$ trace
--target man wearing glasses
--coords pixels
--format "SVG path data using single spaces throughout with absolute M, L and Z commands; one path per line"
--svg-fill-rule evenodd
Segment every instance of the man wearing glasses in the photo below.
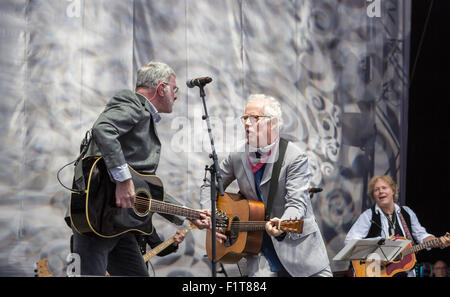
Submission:
M 151 175 L 156 173 L 160 157 L 161 144 L 156 132 L 156 125 L 160 120 L 160 113 L 171 113 L 173 105 L 177 98 L 176 75 L 172 68 L 161 62 L 151 62 L 139 69 L 137 73 L 137 79 L 135 91 L 127 90 L 120 91 L 113 96 L 94 124 L 92 130 L 92 138 L 86 156 L 102 155 L 111 179 L 116 183 L 115 194 L 115 203 L 117 207 L 130 208 L 134 204 L 135 196 L 135 189 L 128 164 L 141 174 Z M 130 232 L 111 238 L 106 238 L 79 234 L 74 229 L 73 242 L 73 252 L 80 254 L 82 275 L 97 275 L 104 276 L 107 269 L 110 275 L 137 276 L 148 276 L 148 272 L 141 254 L 134 234 Z M 201 229 L 209 226 L 209 219 L 206 213 L 201 219 L 192 221 Z M 163 215 L 172 222 L 181 225 L 182 220 L 176 217 L 168 215 Z M 164 200 L 170 203 L 177 202 L 166 195 Z
M 275 194 L 271 204 L 270 220 L 265 227 L 261 252 L 257 255 L 247 255 L 247 276 L 292 276 L 296 277 L 317 276 L 332 276 L 326 249 L 318 226 L 316 222 L 308 193 L 310 178 L 307 156 L 296 146 L 288 141 L 281 166 Z M 272 172 L 279 156 L 280 146 L 280 132 L 283 124 L 280 103 L 272 97 L 262 94 L 250 95 L 244 114 L 241 118 L 245 131 L 247 141 L 244 148 L 238 152 L 232 153 L 221 163 L 221 172 L 225 189 L 232 181 L 237 180 L 240 192 L 246 199 L 264 202 L 266 210 L 270 189 L 273 185 Z M 284 233 L 276 228 L 280 219 L 304 219 L 303 232 L 299 234 Z M 209 201 L 208 185 L 203 185 L 202 190 L 202 207 L 207 209 Z M 221 244 L 228 238 L 218 231 L 216 237 Z

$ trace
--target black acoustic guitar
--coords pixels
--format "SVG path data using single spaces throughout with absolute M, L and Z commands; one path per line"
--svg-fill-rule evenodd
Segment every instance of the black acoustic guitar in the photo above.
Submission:
M 86 192 L 71 192 L 70 205 L 70 217 L 72 225 L 76 231 L 82 234 L 92 233 L 102 237 L 108 238 L 115 237 L 129 231 L 136 231 L 148 235 L 153 232 L 152 216 L 154 212 L 181 216 L 191 219 L 199 219 L 202 212 L 181 206 L 164 202 L 164 188 L 161 179 L 155 175 L 144 175 L 137 172 L 130 166 L 129 166 L 135 188 L 136 199 L 134 205 L 130 208 L 120 208 L 115 205 L 115 184 L 110 179 L 106 166 L 102 157 L 83 159 L 83 170 L 86 182 Z

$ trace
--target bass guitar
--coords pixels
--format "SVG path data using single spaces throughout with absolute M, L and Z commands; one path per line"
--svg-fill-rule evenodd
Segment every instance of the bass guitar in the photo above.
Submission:
M 375 268 L 373 265 L 377 265 L 372 261 L 356 260 L 352 260 L 352 264 L 354 272 L 354 277 L 391 277 L 400 272 L 406 272 L 410 270 L 415 266 L 416 262 L 416 257 L 414 253 L 424 249 L 440 247 L 440 242 L 439 238 L 434 239 L 420 244 L 414 245 L 410 242 L 401 253 L 395 261 L 387 263 L 380 263 L 380 266 Z M 446 233 L 445 237 L 450 239 L 450 233 Z M 398 237 L 398 239 L 406 240 L 406 238 L 402 237 Z M 374 273 L 375 270 L 378 273 Z
M 83 234 L 94 234 L 101 237 L 110 238 L 118 236 L 126 232 L 132 231 L 136 231 L 149 236 L 153 231 L 152 217 L 153 213 L 158 213 L 182 216 L 191 219 L 200 219 L 203 212 L 185 207 L 164 202 L 164 187 L 160 178 L 155 175 L 148 175 L 140 174 L 130 166 L 129 167 L 134 185 L 136 198 L 134 204 L 131 208 L 120 208 L 115 205 L 115 184 L 110 179 L 106 166 L 102 157 L 83 159 L 83 172 L 85 173 L 86 187 L 86 192 L 78 192 L 72 191 L 70 199 L 70 211 L 69 209 L 71 223 L 77 232 Z
M 53 276 L 49 268 L 49 262 L 48 258 L 44 258 L 35 263 L 35 277 L 51 277 Z
M 48 258 L 44 258 L 35 263 L 35 276 L 38 277 L 51 277 L 53 276 L 49 268 L 49 262 Z M 157 255 L 172 244 L 174 240 L 173 236 L 167 240 L 163 242 L 151 250 L 147 252 L 143 255 L 144 261 L 147 262 L 152 258 Z M 196 226 L 192 224 L 189 225 L 189 226 L 182 230 L 181 229 L 181 233 L 185 235 L 186 234 L 191 230 L 196 228 Z M 109 275 L 107 272 L 107 276 Z
M 224 196 L 218 196 L 217 205 L 216 217 L 224 226 L 224 232 L 227 236 L 227 240 L 223 243 L 216 242 L 216 260 L 228 264 L 232 264 L 236 263 L 243 257 L 248 254 L 258 254 L 261 248 L 263 237 L 263 233 L 267 221 L 264 220 L 264 203 L 258 201 L 248 200 L 238 194 L 224 193 Z M 300 234 L 303 227 L 303 220 L 286 220 L 281 221 L 278 228 L 283 231 Z M 207 254 L 210 260 L 212 260 L 212 253 L 211 230 L 207 230 L 206 243 Z

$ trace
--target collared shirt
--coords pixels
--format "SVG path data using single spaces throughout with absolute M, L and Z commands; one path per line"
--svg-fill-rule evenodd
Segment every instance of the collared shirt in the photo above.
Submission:
M 158 112 L 157 110 L 151 102 L 143 95 L 139 93 L 136 93 L 137 95 L 142 97 L 146 99 L 150 107 L 150 112 L 153 118 L 154 122 L 154 123 L 158 123 L 161 119 L 161 117 Z
M 278 145 L 279 141 L 279 136 L 273 143 L 266 146 L 257 148 L 246 144 L 246 149 L 249 161 L 252 166 L 252 164 L 265 163 L 273 163 L 277 160 L 275 160 L 275 156 L 270 153 L 272 152 L 274 147 Z M 255 152 L 259 152 L 259 156 L 257 157 Z
M 256 148 L 246 144 L 247 159 L 253 172 L 255 176 L 255 180 L 256 182 L 257 174 L 258 170 L 268 163 L 276 163 L 278 156 L 278 146 L 280 141 L 280 137 L 278 137 L 273 143 L 263 147 Z M 284 219 L 295 218 L 300 218 L 304 217 L 304 211 L 299 212 L 295 211 L 295 213 L 291 211 L 283 215 Z M 289 232 L 290 233 L 283 233 L 280 237 L 275 237 L 278 241 L 283 240 L 286 235 L 292 240 L 296 240 L 300 238 L 300 234 L 293 233 Z M 260 173 L 260 179 L 262 179 L 262 173 Z M 256 157 L 256 152 L 260 154 Z M 260 193 L 257 193 L 258 197 L 260 197 Z M 261 201 L 263 201 L 264 197 L 261 198 Z
M 271 239 L 267 232 L 263 232 L 262 252 L 266 258 L 269 264 L 271 271 L 280 271 L 284 269 L 276 253 Z M 254 173 L 255 181 L 255 185 L 257 193 L 258 199 L 262 202 L 264 202 L 262 196 L 260 188 L 261 181 L 266 165 L 265 163 L 261 168 Z M 278 240 L 282 240 L 285 236 L 280 236 Z M 285 235 L 285 233 L 282 234 Z
M 115 181 L 122 182 L 132 177 L 127 164 L 122 164 L 122 165 L 112 168 L 111 167 L 108 171 L 109 173 L 111 178 Z M 156 124 L 161 120 L 161 116 L 159 114 L 157 110 L 154 106 L 145 96 L 141 94 L 136 92 L 136 95 L 145 98 L 145 99 L 149 105 L 151 114 L 154 122 Z

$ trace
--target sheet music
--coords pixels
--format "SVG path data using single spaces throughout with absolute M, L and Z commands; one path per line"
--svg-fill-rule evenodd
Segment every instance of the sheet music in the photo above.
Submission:
M 379 244 L 381 237 L 376 238 L 364 239 L 354 239 L 349 242 L 332 260 L 337 261 L 365 260 L 369 255 L 374 254 L 378 255 L 379 260 L 389 262 L 393 261 L 404 249 L 410 242 L 409 240 L 395 239 L 397 240 L 385 239 L 383 244 Z

